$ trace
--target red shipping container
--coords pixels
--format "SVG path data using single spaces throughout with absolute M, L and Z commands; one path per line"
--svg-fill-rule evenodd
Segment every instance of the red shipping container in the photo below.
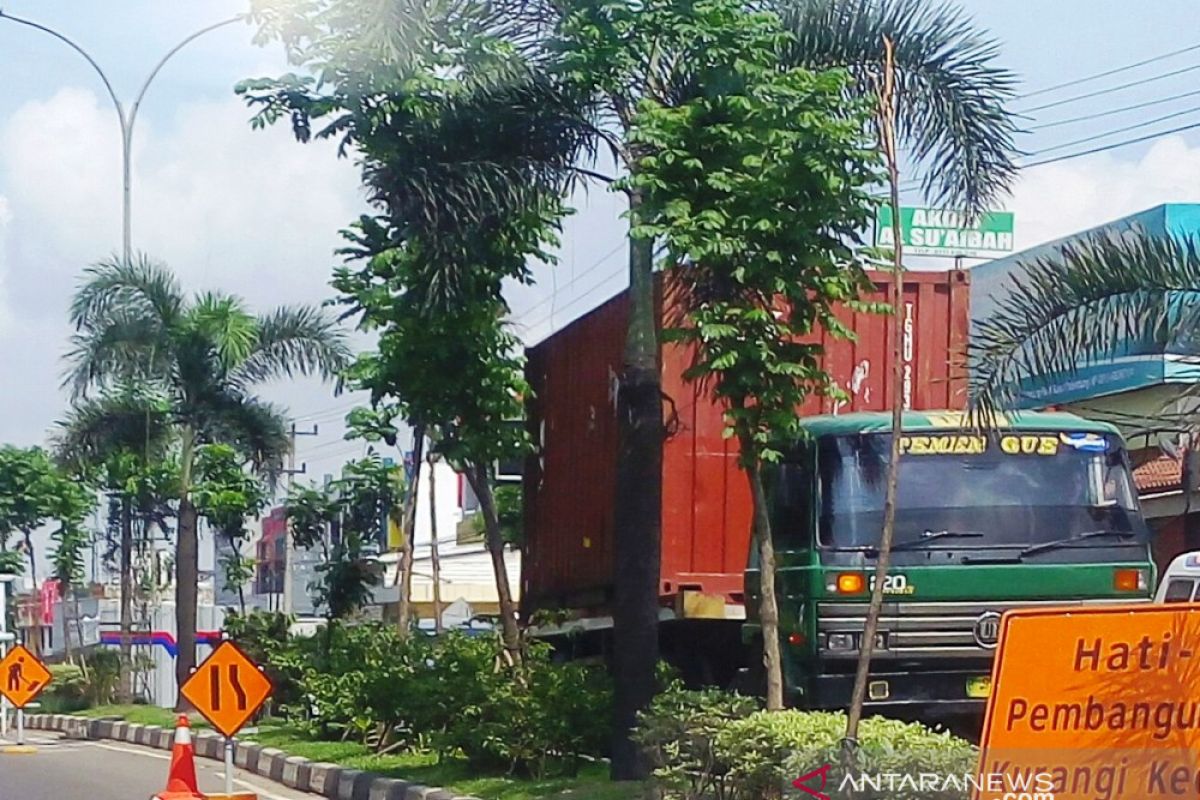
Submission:
M 540 447 L 525 473 L 525 543 L 522 576 L 522 600 L 526 614 L 542 608 L 576 608 L 604 614 L 611 598 L 613 559 L 613 512 L 618 434 L 616 403 L 628 315 L 627 295 L 623 292 L 528 350 L 527 376 L 535 394 L 529 410 L 531 425 Z M 722 409 L 700 387 L 682 380 L 691 356 L 683 346 L 664 345 L 660 360 L 664 393 L 673 401 L 679 424 L 664 444 L 661 592 L 665 605 L 686 589 L 724 597 L 727 602 L 740 603 L 750 538 L 751 503 L 747 482 L 736 461 L 736 441 L 725 438 Z M 965 351 L 968 328 L 969 279 L 966 271 L 906 272 L 902 310 L 905 328 L 903 347 L 905 376 L 901 386 L 908 407 L 916 409 L 962 409 L 966 399 Z M 845 310 L 842 318 L 857 335 L 853 342 L 821 334 L 826 368 L 850 397 L 845 402 L 813 395 L 800 410 L 803 415 L 889 409 L 893 390 L 891 316 Z M 866 300 L 887 301 L 890 274 L 872 273 L 875 290 Z

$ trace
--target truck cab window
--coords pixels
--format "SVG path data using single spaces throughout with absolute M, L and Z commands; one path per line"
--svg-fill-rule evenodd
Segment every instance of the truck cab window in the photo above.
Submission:
M 797 548 L 809 546 L 808 534 L 812 526 L 812 472 L 805 464 L 794 461 L 787 461 L 778 465 L 775 471 L 772 489 L 772 531 L 774 539 L 784 547 Z

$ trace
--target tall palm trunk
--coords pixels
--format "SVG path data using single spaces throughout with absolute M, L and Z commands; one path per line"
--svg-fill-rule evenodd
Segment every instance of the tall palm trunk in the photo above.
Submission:
M 436 465 L 432 452 L 428 460 L 429 472 L 429 490 L 431 541 L 431 547 L 432 597 L 435 633 L 442 634 L 442 610 L 440 580 L 440 560 L 438 536 L 437 498 L 436 493 Z
M 32 542 L 31 531 L 23 530 L 23 539 L 27 553 L 27 559 L 30 565 L 31 595 L 32 599 L 28 647 L 36 656 L 40 655 L 42 647 L 41 615 L 39 586 L 37 578 L 37 566 L 36 553 Z
M 904 402 L 903 391 L 903 345 L 904 323 L 901 307 L 903 288 L 902 233 L 900 221 L 898 161 L 896 147 L 896 102 L 893 40 L 885 36 L 883 40 L 885 54 L 883 74 L 880 79 L 877 124 L 880 142 L 887 163 L 893 231 L 893 273 L 891 285 L 892 323 L 892 413 L 890 458 L 886 475 L 884 516 L 874 580 L 864 626 L 844 741 L 845 758 L 848 763 L 857 749 L 858 728 L 866 696 L 866 690 L 883 601 L 883 588 L 890 562 L 894 534 Z
M 485 543 L 490 555 L 497 591 L 501 622 L 501 635 L 507 658 L 511 664 L 518 664 L 522 662 L 519 626 L 517 622 L 516 604 L 513 598 L 504 555 L 504 542 L 491 484 L 485 469 L 480 467 L 468 467 L 467 476 L 479 501 L 485 525 Z
M 770 520 L 757 447 L 747 432 L 739 438 L 744 466 L 751 488 L 753 503 L 753 533 L 755 545 L 758 549 L 760 568 L 760 598 L 759 617 L 762 630 L 763 644 L 762 657 L 766 675 L 767 710 L 782 710 L 784 706 L 784 692 L 779 630 L 779 612 L 776 591 L 777 564 Z
M 198 553 L 197 511 L 190 499 L 190 482 L 193 465 L 195 434 L 190 430 L 184 430 L 181 461 L 181 491 L 176 549 L 176 635 L 178 651 L 176 657 L 177 691 L 189 678 L 195 665 L 198 585 L 199 568 Z M 177 693 L 176 709 L 182 712 L 190 705 L 181 693 Z
M 131 637 L 133 622 L 133 523 L 130 497 L 122 497 L 120 501 L 120 640 L 120 670 L 118 692 L 119 701 L 125 705 L 133 702 L 133 666 Z
M 176 613 L 177 641 L 176 672 L 177 686 L 182 686 L 189 678 L 195 665 L 198 587 L 198 552 L 197 511 L 187 496 L 180 500 L 176 555 Z M 188 704 L 183 695 L 177 694 L 176 710 L 187 711 Z
M 658 362 L 658 324 L 653 275 L 653 242 L 643 239 L 630 239 L 630 308 L 623 369 L 618 394 L 619 446 L 614 504 L 614 634 L 612 665 L 615 682 L 611 775 L 614 780 L 635 780 L 647 777 L 649 768 L 645 758 L 631 737 L 639 712 L 648 707 L 656 692 L 656 670 L 659 654 L 658 626 L 661 543 L 662 459 L 663 430 L 661 384 Z M 630 195 L 630 212 L 635 215 L 642 204 L 642 194 L 634 189 Z
M 412 611 L 412 574 L 414 556 L 416 521 L 419 481 L 422 463 L 426 426 L 419 422 L 413 429 L 414 442 L 413 447 L 413 473 L 410 484 L 406 493 L 402 516 L 402 530 L 403 540 L 398 576 L 400 592 L 397 623 L 401 637 L 407 637 L 410 631 Z

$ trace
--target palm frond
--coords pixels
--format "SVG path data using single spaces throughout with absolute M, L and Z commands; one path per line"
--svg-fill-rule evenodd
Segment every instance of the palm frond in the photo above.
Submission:
M 124 452 L 144 455 L 161 452 L 170 438 L 171 422 L 169 405 L 164 397 L 151 388 L 141 385 L 127 385 L 115 391 L 72 407 L 65 418 L 57 422 L 51 436 L 51 446 L 57 460 L 64 464 L 98 464 L 115 455 Z
M 1083 366 L 1128 353 L 1165 351 L 1174 337 L 1197 334 L 1200 324 L 1200 242 L 1139 233 L 1119 235 L 1099 234 L 1079 242 L 1066 244 L 1054 252 L 1018 266 L 994 312 L 974 330 L 969 355 L 971 364 L 970 399 L 971 408 L 986 418 L 1019 404 L 1029 383 L 1074 375 Z
M 438 99 L 436 114 L 388 115 L 365 143 L 364 179 L 372 189 L 372 199 L 386 204 L 393 222 L 400 228 L 413 227 L 432 233 L 466 229 L 530 207 L 532 198 L 548 195 L 559 196 L 578 178 L 577 162 L 594 157 L 598 140 L 589 115 L 593 112 L 586 98 L 577 97 L 547 73 L 516 68 L 502 73 L 503 80 L 478 80 L 471 90 Z
M 246 458 L 255 472 L 266 477 L 273 484 L 282 471 L 285 458 L 290 450 L 289 418 L 282 408 L 259 399 L 228 391 L 219 397 L 211 398 L 202 413 L 201 438 L 208 443 L 223 443 L 231 445 Z
M 70 308 L 69 316 L 71 324 L 78 329 L 105 327 L 104 320 L 112 313 L 130 314 L 135 313 L 156 318 L 164 326 L 169 326 L 178 316 L 186 302 L 180 286 L 174 275 L 166 266 L 152 260 L 143 254 L 139 254 L 129 261 L 114 257 L 100 262 L 84 271 L 84 279 L 77 289 Z
M 969 16 L 955 5 L 924 0 L 768 0 L 795 40 L 785 55 L 787 63 L 813 68 L 845 68 L 855 76 L 862 91 L 874 91 L 874 79 L 882 70 L 883 36 L 894 41 L 899 90 L 899 130 L 904 144 L 924 170 L 923 188 L 929 201 L 977 215 L 1008 190 L 1016 174 L 1016 118 L 1006 107 L 1014 95 L 1015 75 L 995 64 L 998 44 L 978 30 Z
M 78 329 L 71 339 L 71 345 L 65 357 L 67 366 L 62 384 L 75 399 L 85 397 L 92 387 L 106 388 L 133 381 L 157 381 L 168 371 L 171 352 L 165 341 L 167 334 L 158 316 L 141 314 L 139 308 L 114 306 L 106 311 L 102 319 L 95 319 Z
M 185 313 L 185 323 L 210 342 L 220 362 L 228 370 L 243 362 L 253 352 L 258 335 L 258 323 L 255 317 L 245 309 L 244 304 L 238 297 L 218 292 L 205 292 L 197 297 Z
M 350 361 L 352 354 L 343 331 L 332 316 L 319 308 L 308 306 L 295 307 L 282 307 L 257 319 L 255 341 L 247 354 L 230 373 L 230 382 L 243 387 L 275 378 L 314 374 L 327 379 L 336 377 Z

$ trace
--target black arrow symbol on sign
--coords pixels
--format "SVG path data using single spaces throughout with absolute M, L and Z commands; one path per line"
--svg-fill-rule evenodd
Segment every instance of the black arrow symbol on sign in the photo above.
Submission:
M 228 664 L 229 674 L 229 681 L 236 696 L 237 707 L 240 712 L 248 709 L 248 698 L 244 689 L 240 684 L 238 664 Z M 212 711 L 219 711 L 221 707 L 221 677 L 219 665 L 210 666 L 210 688 L 212 700 Z

